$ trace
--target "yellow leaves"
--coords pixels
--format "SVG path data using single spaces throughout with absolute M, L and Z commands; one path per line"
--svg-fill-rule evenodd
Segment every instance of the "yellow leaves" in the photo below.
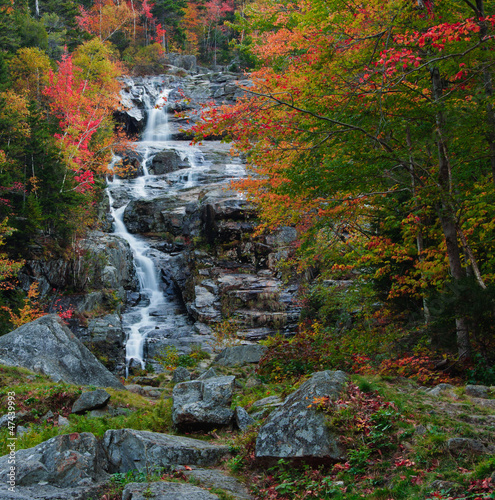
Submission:
M 28 122 L 29 111 L 28 108 L 28 102 L 26 98 L 21 96 L 10 90 L 0 93 L 0 102 L 3 101 L 5 105 L 0 105 L 0 121 L 3 125 L 1 134 L 4 136 L 3 142 L 9 142 L 9 140 L 28 137 L 30 133 L 30 128 Z
M 13 88 L 18 94 L 25 95 L 30 99 L 41 99 L 42 91 L 49 81 L 49 75 L 51 68 L 51 62 L 47 55 L 41 49 L 31 47 L 29 48 L 22 48 L 18 50 L 16 54 L 9 63 L 9 68 L 13 84 Z
M 18 313 L 14 313 L 10 308 L 3 306 L 2 309 L 6 310 L 9 314 L 12 324 L 17 328 L 38 318 L 45 315 L 40 305 L 37 300 L 39 295 L 38 287 L 38 283 L 34 282 L 31 285 L 28 291 L 27 296 L 24 300 L 23 306 L 19 309 Z

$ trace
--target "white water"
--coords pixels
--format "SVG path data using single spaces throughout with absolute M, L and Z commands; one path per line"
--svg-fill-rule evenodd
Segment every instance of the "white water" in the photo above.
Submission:
M 157 328 L 157 318 L 160 310 L 165 309 L 165 298 L 158 279 L 157 270 L 153 261 L 149 256 L 151 247 L 145 240 L 135 236 L 128 231 L 124 222 L 124 215 L 128 202 L 119 208 L 115 208 L 115 201 L 112 195 L 112 188 L 125 183 L 115 175 L 112 181 L 108 181 L 107 193 L 110 204 L 110 210 L 114 223 L 114 233 L 126 240 L 129 244 L 133 254 L 141 299 L 147 305 L 135 308 L 130 314 L 130 319 L 127 323 L 128 333 L 126 343 L 126 377 L 130 365 L 133 360 L 145 368 L 144 349 L 144 342 L 148 333 Z M 148 105 L 148 120 L 142 139 L 149 143 L 167 140 L 169 136 L 166 103 L 170 90 L 167 89 L 160 94 L 153 106 Z M 150 177 L 148 165 L 152 158 L 150 154 L 150 148 L 145 146 L 142 164 L 143 175 L 131 182 L 127 182 L 132 199 L 147 199 L 146 184 Z M 114 158 L 113 165 L 120 159 Z
M 132 180 L 119 178 L 115 175 L 108 183 L 107 191 L 110 203 L 110 211 L 114 221 L 114 232 L 128 242 L 133 253 L 139 284 L 139 296 L 137 304 L 127 309 L 122 318 L 127 337 L 126 346 L 126 376 L 130 366 L 137 364 L 144 368 L 148 350 L 152 361 L 152 349 L 158 352 L 155 346 L 178 345 L 179 339 L 183 339 L 182 345 L 186 346 L 193 342 L 203 342 L 201 336 L 196 334 L 188 317 L 174 293 L 170 284 L 168 288 L 161 279 L 153 259 L 160 261 L 161 270 L 166 268 L 166 263 L 171 256 L 158 250 L 156 240 L 153 247 L 146 239 L 130 233 L 124 222 L 124 215 L 127 207 L 131 200 L 146 200 L 158 197 L 182 198 L 184 203 L 183 210 L 191 198 L 188 191 L 210 182 L 219 182 L 243 176 L 245 171 L 240 164 L 224 164 L 220 167 L 214 167 L 211 160 L 205 160 L 205 155 L 215 155 L 223 148 L 226 152 L 226 146 L 219 143 L 203 145 L 201 150 L 182 141 L 172 141 L 167 116 L 166 103 L 171 90 L 167 89 L 157 93 L 155 86 L 157 82 L 141 85 L 148 118 L 142 139 L 137 145 L 136 151 L 142 158 L 142 175 Z M 173 150 L 191 166 L 161 175 L 150 174 L 154 155 L 163 150 Z M 122 159 L 114 157 L 113 165 Z M 180 212 L 180 202 L 177 206 Z
M 149 305 L 138 309 L 139 314 L 133 323 L 129 325 L 130 331 L 126 343 L 126 371 L 132 360 L 140 363 L 144 369 L 144 363 L 143 346 L 146 332 L 155 328 L 156 324 L 156 320 L 152 317 L 150 313 L 158 309 L 164 302 L 163 294 L 160 289 L 155 267 L 153 261 L 146 255 L 149 251 L 150 247 L 142 240 L 129 233 L 123 221 L 124 212 L 127 204 L 117 209 L 113 209 L 114 201 L 109 188 L 107 191 L 109 198 L 111 208 L 110 212 L 113 217 L 114 223 L 114 233 L 126 240 L 129 244 L 133 253 L 135 265 L 139 283 L 141 295 L 149 297 Z
M 168 97 L 172 89 L 165 89 L 160 94 L 157 100 L 150 105 L 150 100 L 146 95 L 147 112 L 148 116 L 146 128 L 143 135 L 143 141 L 149 142 L 162 141 L 167 141 L 170 135 L 168 125 L 167 105 Z

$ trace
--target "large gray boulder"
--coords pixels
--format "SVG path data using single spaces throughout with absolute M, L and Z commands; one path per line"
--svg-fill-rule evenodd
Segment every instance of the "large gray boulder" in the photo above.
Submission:
M 228 347 L 222 350 L 216 358 L 215 357 L 214 363 L 219 365 L 226 366 L 245 365 L 259 362 L 266 351 L 268 347 L 258 344 L 249 344 L 245 345 L 240 345 Z
M 121 429 L 117 430 L 110 430 L 105 433 L 103 440 L 103 447 L 106 451 L 109 463 L 108 468 L 109 473 L 124 473 L 132 469 L 143 470 L 168 467 L 172 465 L 190 465 L 211 466 L 217 464 L 223 456 L 228 455 L 228 447 L 214 445 L 206 442 L 185 437 L 128 429 Z
M 179 383 L 173 389 L 173 423 L 180 431 L 216 428 L 214 427 L 231 425 L 234 414 L 230 407 L 233 395 L 235 376 L 222 376 Z
M 15 469 L 15 486 L 34 486 L 41 482 L 57 487 L 66 488 L 89 485 L 107 476 L 103 471 L 106 467 L 104 459 L 95 436 L 90 433 L 74 433 L 54 437 L 30 449 L 16 451 L 15 456 L 7 455 L 0 458 L 0 484 L 9 484 L 9 474 L 13 465 Z
M 332 435 L 325 422 L 325 417 L 323 413 L 313 408 L 308 408 L 314 399 L 320 397 L 329 397 L 336 400 L 344 387 L 347 377 L 343 371 L 325 371 L 316 373 L 296 391 L 287 397 L 282 406 L 271 413 L 266 422 L 260 429 L 257 437 L 255 454 L 257 459 L 307 459 L 324 461 L 341 459 L 343 454 L 338 445 L 336 437 Z
M 5 485 L 0 484 L 0 500 L 80 500 L 99 499 L 101 496 L 102 483 L 94 483 L 78 487 L 64 488 L 48 485 L 41 485 L 37 484 L 33 486 L 16 486 L 14 490 L 10 489 Z
M 75 336 L 57 315 L 46 315 L 32 322 L 26 324 L 0 338 L 0 363 L 5 365 L 23 367 L 47 375 L 57 382 L 61 381 L 72 384 L 81 385 L 93 385 L 99 387 L 113 387 L 119 389 L 125 389 L 120 381 L 105 368 L 96 358 Z
M 72 408 L 72 413 L 79 414 L 83 414 L 87 412 L 92 410 L 104 408 L 110 400 L 111 396 L 109 393 L 102 389 L 98 389 L 98 390 L 82 393 L 80 397 L 76 400 Z
M 154 500 L 219 500 L 218 496 L 198 487 L 188 484 L 161 482 L 153 483 L 130 483 L 124 488 L 122 500 L 147 500 L 151 498 Z

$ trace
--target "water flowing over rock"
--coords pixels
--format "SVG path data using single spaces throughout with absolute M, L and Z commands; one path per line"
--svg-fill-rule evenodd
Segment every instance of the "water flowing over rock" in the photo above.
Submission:
M 0 363 L 10 366 L 20 366 L 49 376 L 55 381 L 61 381 L 73 384 L 90 385 L 123 389 L 121 382 L 106 369 L 84 345 L 79 341 L 58 316 L 54 315 L 47 315 L 24 325 L 0 338 Z
M 299 307 L 294 300 L 298 289 L 297 283 L 284 284 L 276 269 L 277 261 L 287 255 L 296 237 L 293 228 L 285 228 L 276 234 L 253 239 L 255 209 L 241 194 L 228 188 L 230 181 L 246 176 L 241 159 L 231 157 L 227 146 L 216 141 L 209 141 L 200 146 L 192 146 L 184 140 L 187 134 L 178 130 L 182 120 L 191 119 L 202 103 L 216 95 L 217 100 L 235 100 L 237 74 L 221 73 L 179 76 L 170 74 L 157 77 L 126 78 L 122 96 L 128 111 L 139 109 L 143 114 L 142 137 L 129 157 L 140 160 L 137 176 L 122 178 L 115 176 L 108 181 L 109 213 L 108 220 L 113 222 L 114 234 L 128 242 L 134 256 L 139 284 L 137 294 L 128 302 L 121 321 L 127 338 L 126 372 L 145 367 L 146 362 L 158 373 L 164 369 L 159 360 L 169 348 L 177 349 L 180 354 L 188 354 L 194 345 L 211 352 L 213 343 L 210 325 L 226 320 L 234 321 L 240 337 L 250 341 L 257 340 L 279 331 L 289 333 L 294 332 L 299 316 Z M 113 160 L 113 166 L 128 159 L 124 157 Z M 178 118 L 173 113 L 177 111 L 184 114 Z

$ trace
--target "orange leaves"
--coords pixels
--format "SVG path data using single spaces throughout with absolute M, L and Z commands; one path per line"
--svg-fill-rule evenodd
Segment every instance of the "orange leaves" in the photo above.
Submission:
M 24 300 L 23 306 L 19 309 L 18 313 L 14 313 L 10 308 L 3 306 L 2 309 L 6 310 L 9 314 L 11 323 L 17 328 L 38 318 L 45 315 L 40 305 L 37 300 L 39 294 L 38 287 L 38 283 L 33 282 L 28 291 L 27 296 Z
M 50 71 L 49 84 L 44 90 L 44 95 L 48 97 L 51 111 L 58 118 L 60 131 L 55 137 L 68 170 L 74 172 L 75 189 L 79 191 L 87 191 L 94 182 L 93 174 L 102 164 L 106 163 L 105 157 L 96 157 L 93 146 L 102 147 L 101 139 L 95 140 L 108 117 L 116 107 L 118 84 L 115 80 L 119 70 L 109 60 L 109 56 L 106 46 L 96 38 L 79 47 L 74 55 L 65 55 L 59 65 L 57 73 Z M 67 175 L 63 179 L 61 190 L 64 189 Z
M 131 22 L 135 19 L 136 13 L 124 1 L 114 5 L 113 0 L 96 0 L 91 8 L 87 11 L 82 7 L 80 7 L 80 16 L 77 17 L 78 24 L 81 29 L 97 37 L 102 41 L 108 40 L 113 34 L 120 30 L 129 29 Z

